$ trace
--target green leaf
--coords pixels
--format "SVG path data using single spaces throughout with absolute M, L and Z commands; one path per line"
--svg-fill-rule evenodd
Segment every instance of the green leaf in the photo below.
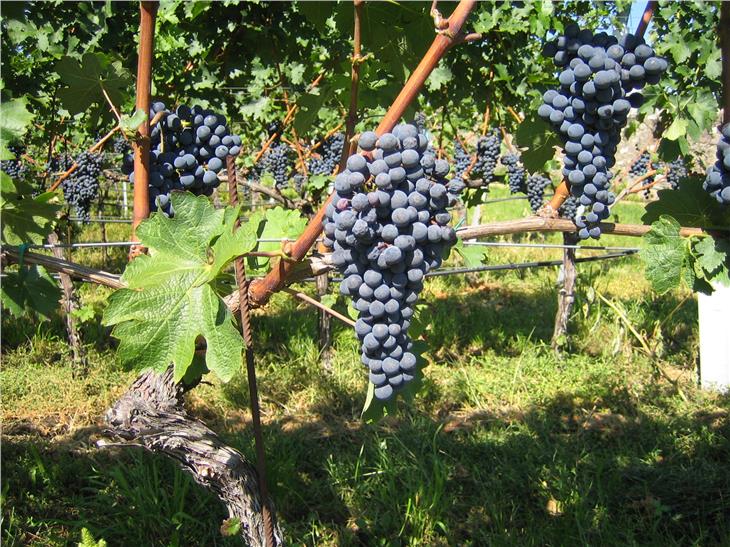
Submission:
M 730 209 L 724 208 L 702 188 L 702 178 L 695 176 L 680 180 L 678 188 L 660 190 L 657 195 L 659 199 L 647 205 L 642 220 L 645 224 L 650 224 L 656 221 L 663 215 L 668 215 L 674 218 L 683 226 L 707 227 L 718 226 L 730 226 Z
M 559 146 L 559 142 L 554 132 L 544 121 L 535 115 L 525 119 L 519 126 L 515 135 L 515 142 L 521 148 L 528 148 L 522 154 L 521 158 L 524 165 L 529 172 L 534 172 L 541 171 L 546 162 L 552 159 L 555 154 L 555 146 Z
M 641 258 L 645 265 L 646 276 L 654 290 L 662 294 L 680 285 L 682 279 L 691 268 L 687 268 L 688 253 L 689 247 L 680 235 L 680 225 L 674 218 L 664 215 L 659 220 L 653 223 L 650 231 L 643 236 L 647 244 L 640 254 Z M 694 283 L 689 282 L 690 287 Z
M 149 250 L 149 254 L 141 256 L 129 263 L 122 277 L 129 287 L 116 291 L 111 297 L 103 319 L 106 325 L 115 325 L 113 335 L 120 339 L 118 352 L 122 361 L 138 368 L 164 369 L 170 362 L 174 363 L 176 380 L 182 379 L 193 360 L 196 339 L 201 336 L 207 343 L 205 365 L 223 381 L 228 381 L 240 367 L 243 341 L 223 300 L 213 290 L 213 282 L 224 266 L 232 259 L 251 250 L 255 245 L 257 224 L 247 223 L 234 232 L 238 208 L 216 210 L 207 198 L 174 191 L 171 197 L 176 216 L 172 219 L 156 213 L 138 228 L 138 238 Z
M 10 160 L 15 159 L 13 154 L 7 148 L 10 143 L 21 138 L 34 117 L 27 109 L 27 97 L 16 98 L 18 99 L 7 100 L 3 100 L 0 106 L 0 160 Z
M 453 74 L 449 68 L 441 63 L 431 73 L 429 77 L 426 81 L 426 86 L 429 91 L 436 91 L 445 87 L 453 78 Z
M 713 48 L 712 52 L 707 59 L 706 64 L 704 68 L 705 76 L 711 79 L 715 79 L 719 78 L 722 72 L 721 52 L 719 48 Z
M 454 249 L 463 259 L 466 267 L 475 267 L 484 264 L 487 260 L 487 256 L 485 247 L 477 245 L 466 245 L 460 239 L 454 247 Z
M 21 316 L 27 313 L 35 313 L 45 319 L 49 319 L 53 313 L 58 307 L 61 293 L 57 283 L 42 266 L 33 265 L 29 267 L 23 266 L 17 271 L 5 271 L 6 276 L 0 287 L 0 295 L 4 306 L 15 316 Z
M 107 103 L 103 91 L 107 92 L 111 101 L 117 106 L 123 104 L 127 97 L 132 85 L 131 77 L 122 64 L 101 53 L 85 53 L 80 62 L 75 58 L 67 56 L 62 58 L 56 65 L 56 69 L 65 87 L 58 90 L 58 95 L 64 107 L 73 115 L 86 111 L 94 103 L 102 104 Z
M 4 172 L 0 171 L 0 220 L 2 228 L 2 242 L 13 245 L 18 245 L 31 243 L 40 244 L 52 229 L 56 212 L 61 209 L 60 205 L 48 203 L 48 192 L 35 198 L 32 197 L 33 189 L 29 184 L 23 181 L 14 181 Z
M 119 124 L 127 135 L 132 136 L 136 131 L 140 125 L 144 122 L 147 117 L 144 111 L 138 109 L 135 113 L 131 116 L 122 115 Z
M 700 270 L 697 275 L 709 283 L 718 282 L 725 284 L 730 270 L 730 242 L 726 239 L 714 238 L 710 236 L 700 238 L 694 246 L 695 260 L 695 270 Z
M 676 140 L 680 137 L 685 135 L 686 133 L 688 122 L 685 118 L 677 117 L 667 129 L 664 133 L 663 137 L 669 140 Z

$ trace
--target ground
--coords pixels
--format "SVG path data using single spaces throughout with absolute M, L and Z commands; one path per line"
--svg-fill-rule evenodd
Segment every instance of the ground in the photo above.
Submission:
M 696 300 L 688 291 L 656 296 L 643 279 L 640 259 L 634 257 L 579 265 L 579 290 L 566 351 L 558 358 L 549 347 L 556 304 L 556 268 L 484 273 L 435 279 L 427 285 L 421 317 L 428 317 L 429 364 L 421 391 L 413 402 L 400 404 L 397 414 L 371 425 L 359 419 L 366 392 L 366 378 L 358 361 L 356 338 L 347 326 L 335 324 L 331 370 L 323 370 L 316 343 L 316 313 L 284 294 L 255 314 L 256 350 L 271 490 L 288 543 L 315 545 L 710 545 L 730 543 L 730 426 L 727 397 L 697 389 L 698 330 Z M 76 545 L 84 528 L 111 545 L 234 545 L 218 533 L 225 510 L 169 461 L 135 449 L 96 450 L 103 412 L 136 376 L 116 364 L 107 332 L 93 319 L 82 325 L 90 356 L 88 374 L 75 378 L 60 320 L 40 324 L 4 316 L 2 356 L 3 538 L 7 545 Z M 254 453 L 244 375 L 227 384 L 202 385 L 188 395 L 189 409 L 252 459 Z M 490 248 L 486 251 L 492 264 L 561 257 L 555 249 Z M 485 219 L 515 218 L 526 213 L 525 200 L 483 205 Z M 81 291 L 88 309 L 99 308 L 108 291 L 86 285 Z M 616 210 L 622 222 L 638 222 L 642 205 L 628 202 Z M 100 251 L 77 251 L 73 259 L 102 265 Z M 111 251 L 105 266 L 113 272 L 121 268 L 123 251 Z M 604 245 L 641 245 L 638 239 L 604 237 Z M 560 242 L 559 236 L 532 235 L 518 241 Z M 125 239 L 124 226 L 110 227 L 109 239 Z M 99 240 L 98 227 L 89 227 L 79 239 Z M 504 195 L 504 189 L 494 187 L 493 197 Z

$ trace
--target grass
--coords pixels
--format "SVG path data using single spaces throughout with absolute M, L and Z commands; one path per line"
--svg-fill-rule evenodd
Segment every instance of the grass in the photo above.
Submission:
M 364 424 L 358 417 L 367 390 L 352 332 L 336 323 L 331 371 L 322 369 L 316 343 L 316 313 L 281 293 L 255 317 L 258 366 L 271 490 L 289 544 L 301 545 L 730 545 L 730 426 L 727 397 L 697 389 L 695 372 L 698 342 L 696 301 L 681 291 L 658 298 L 650 292 L 635 257 L 613 261 L 579 265 L 579 291 L 572 322 L 571 350 L 558 360 L 549 348 L 556 303 L 555 268 L 438 278 L 428 282 L 420 317 L 428 320 L 429 364 L 417 398 L 377 424 Z M 75 379 L 60 320 L 40 325 L 3 317 L 3 447 L 2 532 L 6 545 L 76 545 L 84 528 L 113 545 L 234 545 L 218 533 L 225 512 L 216 500 L 165 459 L 132 449 L 99 451 L 93 448 L 102 413 L 135 376 L 116 365 L 107 332 L 91 320 L 82 326 L 90 354 L 88 375 Z M 254 454 L 245 377 L 237 376 L 230 384 L 199 385 L 187 398 L 191 411 L 252 459 Z M 548 249 L 488 249 L 489 263 L 558 258 L 561 252 Z M 616 313 L 594 294 L 598 291 L 619 308 L 658 356 L 650 359 Z M 483 206 L 486 219 L 510 218 L 522 214 L 522 201 Z M 108 291 L 87 285 L 80 290 L 85 305 L 100 309 Z M 626 201 L 618 211 L 623 222 L 637 222 L 642 208 Z M 118 272 L 124 264 L 124 251 L 113 251 L 106 268 Z M 75 258 L 86 263 L 102 263 L 99 251 L 81 251 Z M 605 245 L 641 245 L 640 240 L 606 236 Z M 521 241 L 561 241 L 558 235 L 531 234 Z M 112 227 L 108 239 L 126 239 L 122 227 Z M 658 368 L 681 387 L 684 399 Z M 92 226 L 82 237 L 99 240 Z

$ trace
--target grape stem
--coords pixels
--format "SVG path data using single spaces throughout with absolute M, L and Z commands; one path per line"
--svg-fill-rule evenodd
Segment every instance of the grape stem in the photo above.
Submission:
M 343 322 L 352 327 L 355 327 L 355 322 L 343 315 L 302 292 L 297 291 L 287 287 L 282 289 L 286 293 L 307 303 L 338 319 Z

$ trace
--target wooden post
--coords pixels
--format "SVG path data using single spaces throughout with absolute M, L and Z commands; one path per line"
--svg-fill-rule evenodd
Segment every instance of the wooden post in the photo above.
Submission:
M 562 286 L 558 293 L 558 305 L 551 344 L 554 351 L 559 354 L 564 346 L 566 342 L 565 338 L 568 332 L 568 324 L 575 298 L 575 288 L 577 276 L 576 261 L 576 249 L 572 247 L 568 247 L 563 250 L 563 263 L 561 268 Z M 563 233 L 563 244 L 572 246 L 577 244 L 578 239 L 574 234 L 568 233 Z
M 87 364 L 86 357 L 76 325 L 76 320 L 73 314 L 78 308 L 78 303 L 70 276 L 66 273 L 60 272 L 59 274 L 62 291 L 61 305 L 62 305 L 69 343 L 72 350 L 73 360 L 74 365 L 72 370 L 73 378 L 82 377 L 87 373 Z M 53 246 L 51 250 L 53 255 L 59 259 L 64 259 L 64 253 L 62 248 Z M 52 245 L 56 245 L 60 242 L 58 236 L 55 232 L 51 232 L 48 237 L 48 242 Z

